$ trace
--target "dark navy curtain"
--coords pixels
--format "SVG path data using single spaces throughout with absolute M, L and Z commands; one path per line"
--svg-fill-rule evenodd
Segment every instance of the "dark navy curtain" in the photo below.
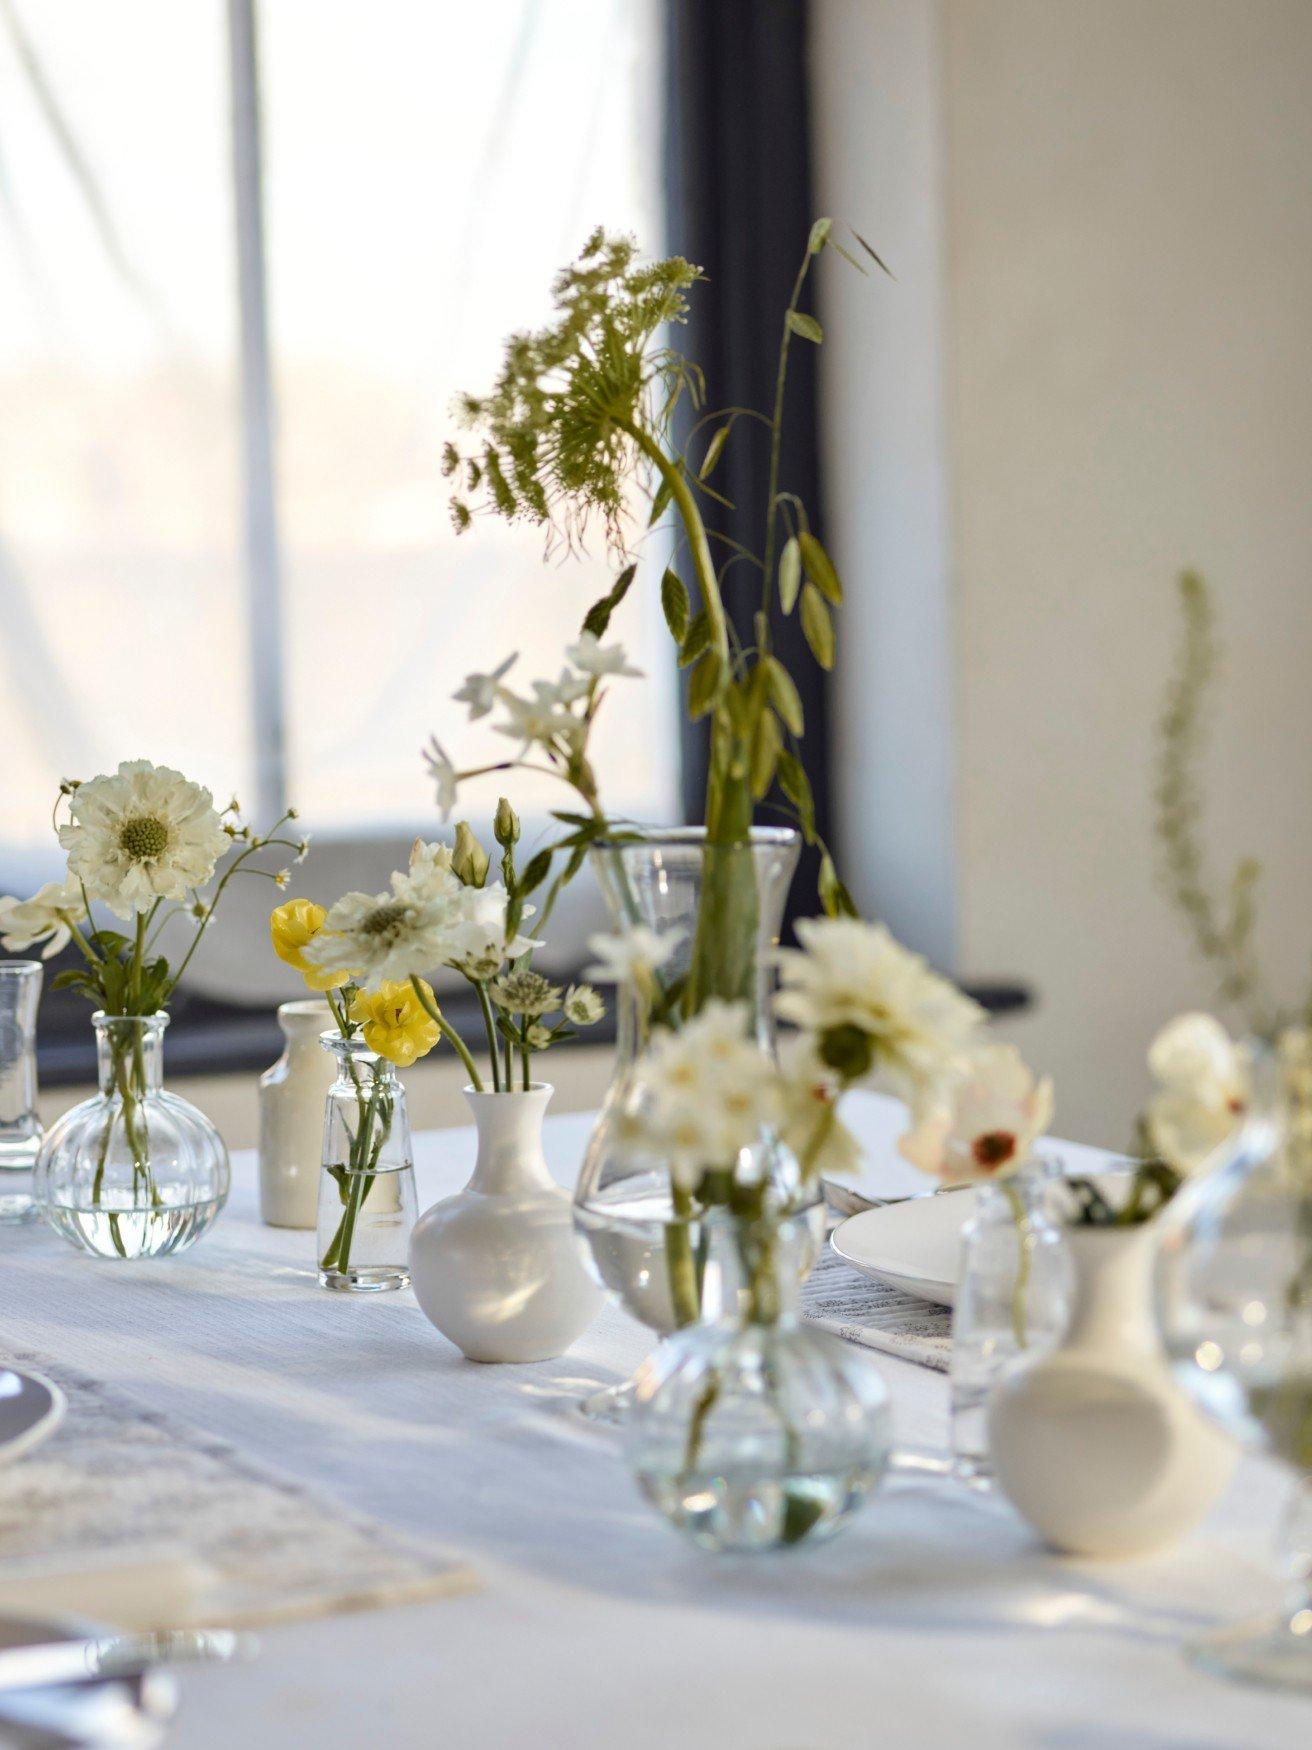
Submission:
M 705 371 L 709 406 L 772 407 L 782 317 L 817 209 L 812 194 L 808 74 L 808 25 L 806 0 L 667 0 L 667 247 L 700 265 L 709 278 L 693 290 L 691 325 L 677 340 Z M 734 506 L 706 505 L 707 524 L 759 554 L 764 541 L 769 435 L 753 421 L 740 420 L 711 482 Z M 817 434 L 816 347 L 795 340 L 791 348 L 780 485 L 803 498 L 817 533 L 823 537 Z M 805 646 L 796 614 L 785 620 L 774 606 L 774 645 L 798 683 L 807 720 L 802 755 L 816 797 L 818 830 L 827 837 L 831 826 L 828 774 L 829 715 L 825 678 Z M 684 723 L 683 794 L 686 818 L 702 820 L 707 759 L 706 727 Z M 761 580 L 757 568 L 739 561 L 725 578 L 726 606 L 742 638 L 752 640 L 752 617 L 760 604 Z M 815 855 L 807 852 L 794 889 L 791 917 L 817 911 Z M 766 801 L 759 818 L 778 819 Z

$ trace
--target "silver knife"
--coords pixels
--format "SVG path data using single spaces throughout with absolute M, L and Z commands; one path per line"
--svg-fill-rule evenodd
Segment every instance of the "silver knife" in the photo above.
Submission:
M 176 1630 L 37 1643 L 0 1649 L 0 1691 L 137 1676 L 154 1665 L 205 1662 L 227 1662 L 252 1655 L 257 1645 L 255 1637 L 230 1630 Z

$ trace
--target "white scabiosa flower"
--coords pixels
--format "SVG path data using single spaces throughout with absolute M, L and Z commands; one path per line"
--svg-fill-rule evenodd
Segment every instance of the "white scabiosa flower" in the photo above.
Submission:
M 801 948 L 779 950 L 778 960 L 782 988 L 774 999 L 777 1015 L 814 1036 L 821 1057 L 850 1081 L 873 1075 L 891 1091 L 910 1101 L 919 1100 L 941 1075 L 946 1064 L 968 1047 L 984 1018 L 983 1009 L 896 940 L 885 927 L 844 917 L 806 919 L 796 925 Z
M 462 957 L 472 946 L 467 895 L 478 891 L 465 888 L 449 868 L 442 869 L 434 859 L 416 874 L 393 872 L 390 891 L 378 894 L 347 893 L 329 909 L 321 930 L 304 948 L 305 960 L 323 969 L 346 968 L 367 989 L 374 991 L 385 982 L 400 982 Z
M 1188 1013 L 1173 1020 L 1156 1035 L 1149 1048 L 1148 1062 L 1156 1087 L 1145 1112 L 1146 1137 L 1154 1153 L 1184 1176 L 1197 1172 L 1244 1118 L 1251 1099 L 1250 1077 L 1244 1055 L 1219 1021 L 1206 1013 Z
M 102 775 L 78 786 L 69 797 L 70 823 L 59 827 L 59 840 L 68 853 L 70 876 L 81 880 L 90 899 L 104 901 L 120 918 L 147 911 L 160 899 L 180 900 L 209 880 L 219 859 L 231 842 L 208 790 L 186 779 L 180 772 L 145 761 L 122 762 L 114 774 Z
M 563 1009 L 566 1018 L 572 1025 L 583 1027 L 593 1025 L 601 1021 L 605 1014 L 605 1003 L 599 993 L 588 984 L 570 986 L 565 995 Z
M 1011 1176 L 1030 1159 L 1035 1143 L 1051 1122 L 1054 1092 L 1049 1078 L 1037 1081 L 1014 1046 L 985 1046 L 970 1054 L 918 1114 L 914 1128 L 898 1142 L 899 1152 L 922 1171 L 951 1183 L 999 1180 Z
M 455 702 L 468 704 L 471 722 L 489 714 L 496 703 L 500 684 L 518 658 L 515 652 L 488 674 L 472 673 L 467 676 L 463 686 L 453 695 Z
M 42 959 L 48 959 L 59 953 L 67 944 L 71 935 L 70 924 L 80 924 L 85 916 L 85 908 L 78 882 L 69 880 L 63 883 L 46 883 L 26 902 L 10 896 L 0 898 L 0 943 L 8 952 L 20 954 L 43 941 Z
M 642 671 L 628 665 L 626 651 L 622 644 L 603 645 L 595 634 L 584 631 L 577 642 L 567 648 L 565 654 L 569 663 L 582 673 L 597 679 L 609 677 L 642 678 Z
M 647 980 L 670 961 L 684 937 L 684 932 L 672 930 L 661 934 L 644 925 L 635 925 L 624 931 L 615 934 L 597 933 L 588 938 L 588 947 L 597 958 L 596 962 L 585 970 L 585 977 L 598 982 L 635 985 Z

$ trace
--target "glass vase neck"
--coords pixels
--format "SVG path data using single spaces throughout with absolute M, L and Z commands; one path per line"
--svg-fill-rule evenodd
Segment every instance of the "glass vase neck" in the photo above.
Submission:
M 336 1062 L 338 1077 L 367 1085 L 397 1083 L 395 1066 L 390 1061 L 371 1049 L 359 1038 L 343 1038 L 340 1033 L 329 1031 L 321 1034 L 321 1043 Z
M 699 934 L 713 927 L 702 914 L 707 887 L 733 884 L 736 922 L 747 916 L 743 937 L 751 958 L 737 977 L 730 972 L 732 987 L 704 993 L 747 1002 L 756 1036 L 763 1049 L 774 1051 L 775 1033 L 770 997 L 772 988 L 772 954 L 779 941 L 785 903 L 800 851 L 800 836 L 790 828 L 752 828 L 748 841 L 731 845 L 711 844 L 701 826 L 650 833 L 630 842 L 597 844 L 591 857 L 615 930 L 622 932 L 640 924 L 671 944 L 671 952 L 658 973 L 665 990 L 687 977 L 699 944 Z M 620 1069 L 636 1060 L 644 1044 L 644 1006 L 630 989 L 617 991 L 617 1055 Z
M 811 1256 L 812 1236 L 803 1220 L 743 1220 L 723 1210 L 709 1217 L 704 1224 L 701 1305 L 704 1319 L 767 1327 L 795 1324 L 801 1317 L 800 1294 L 805 1260 Z
M 169 1015 L 163 1010 L 149 1016 L 112 1016 L 98 1010 L 92 1017 L 96 1038 L 99 1088 L 104 1096 L 123 1095 L 125 1084 L 136 1096 L 162 1087 L 163 1055 L 163 1033 L 169 1022 Z

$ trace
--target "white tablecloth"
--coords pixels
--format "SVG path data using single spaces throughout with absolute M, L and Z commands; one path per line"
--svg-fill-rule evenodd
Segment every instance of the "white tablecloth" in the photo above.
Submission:
M 1034 1746 L 1049 1750 L 1239 1750 L 1309 1743 L 1312 1703 L 1232 1687 L 1187 1668 L 1177 1646 L 1191 1630 L 1275 1603 L 1269 1543 L 1280 1494 L 1270 1473 L 1250 1460 L 1215 1517 L 1174 1553 L 1129 1565 L 1063 1561 L 1045 1553 L 1003 1502 L 940 1485 L 894 1485 L 828 1546 L 730 1562 L 687 1548 L 637 1497 L 612 1437 L 577 1426 L 560 1408 L 589 1384 L 632 1370 L 648 1343 L 641 1329 L 609 1309 L 566 1360 L 527 1368 L 466 1363 L 425 1321 L 408 1293 L 357 1299 L 321 1292 L 312 1278 L 312 1236 L 262 1228 L 256 1214 L 254 1159 L 237 1156 L 232 1202 L 210 1235 L 182 1259 L 124 1265 L 82 1258 L 47 1231 L 6 1230 L 0 1238 L 0 1302 L 5 1343 L 63 1358 L 312 1481 L 331 1494 L 467 1555 L 485 1582 L 471 1595 L 267 1631 L 260 1658 L 245 1668 L 188 1671 L 173 1743 L 182 1747 L 445 1746 L 457 1750 L 844 1750 L 850 1746 Z M 904 1443 L 943 1444 L 947 1382 L 903 1362 L 872 1356 L 890 1386 Z M 453 1130 L 419 1139 L 420 1206 L 460 1185 L 473 1159 L 473 1133 Z M 587 1119 L 549 1120 L 548 1154 L 562 1183 L 573 1178 Z M 876 1179 L 887 1157 L 888 1105 L 864 1096 L 852 1116 L 874 1141 Z

